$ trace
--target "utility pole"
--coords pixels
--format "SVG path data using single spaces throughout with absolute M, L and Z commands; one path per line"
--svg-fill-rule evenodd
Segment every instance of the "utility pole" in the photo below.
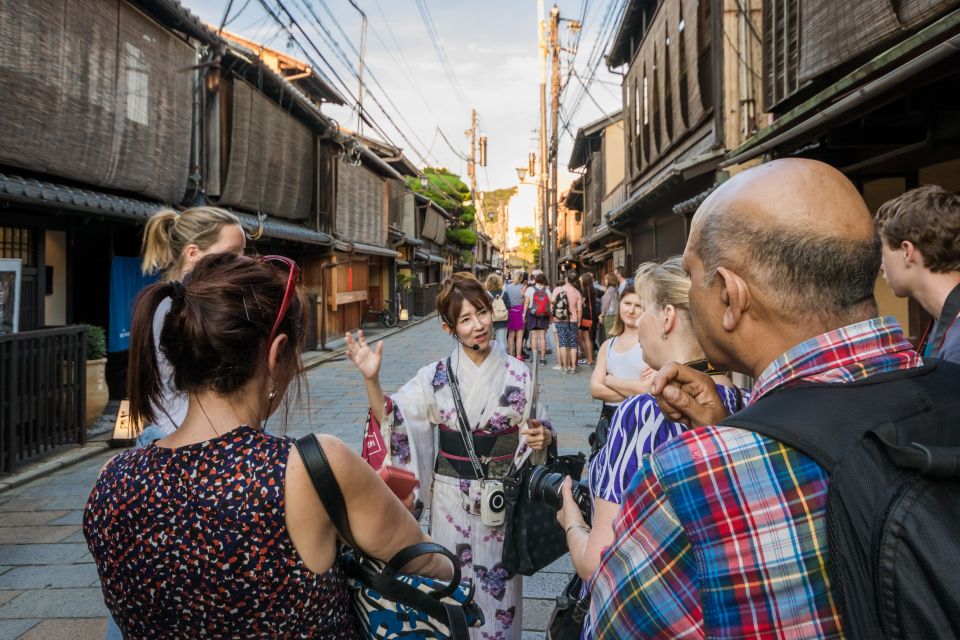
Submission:
M 547 44 L 545 34 L 546 30 L 544 0 L 538 0 L 539 33 L 538 38 L 541 61 L 540 68 L 540 113 L 541 119 L 539 140 L 540 144 L 540 170 L 538 178 L 538 190 L 541 225 L 540 260 L 540 268 L 544 271 L 549 283 L 553 284 L 553 274 L 550 273 L 547 255 L 549 251 L 549 200 L 547 192 L 547 125 L 546 104 Z
M 475 210 L 475 228 L 479 231 L 480 227 L 479 220 L 476 216 L 480 216 L 479 207 L 479 195 L 477 191 L 476 166 L 477 140 L 477 114 L 475 109 L 471 109 L 471 128 L 468 132 L 471 138 L 471 159 L 469 165 L 469 175 L 471 183 L 471 201 Z M 477 263 L 480 258 L 480 240 L 478 233 L 477 241 L 474 246 L 474 260 L 472 268 L 472 272 L 476 275 L 477 269 Z
M 550 43 L 552 55 L 551 118 L 551 131 L 550 154 L 551 158 L 550 189 L 550 220 L 548 228 L 548 261 L 549 273 L 548 278 L 553 279 L 557 277 L 557 237 L 558 215 L 558 164 L 559 122 L 560 67 L 559 50 L 559 29 L 560 13 L 559 9 L 555 3 L 551 11 L 550 30 Z

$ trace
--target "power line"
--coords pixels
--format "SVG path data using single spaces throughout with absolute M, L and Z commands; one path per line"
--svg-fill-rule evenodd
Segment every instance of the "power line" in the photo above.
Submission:
M 342 48 L 317 15 L 310 4 L 305 0 L 299 1 L 307 10 L 335 49 L 339 52 L 341 59 L 359 81 L 360 75 L 353 67 L 347 55 Z M 395 111 L 399 118 L 411 132 L 423 148 L 427 148 L 426 143 L 417 135 L 415 130 L 406 119 L 401 111 L 393 101 L 389 94 L 380 83 L 368 65 L 363 60 L 362 64 L 376 87 L 381 91 L 386 100 Z M 413 151 L 424 160 L 426 160 L 391 119 L 377 99 L 367 88 L 367 94 L 381 110 L 398 132 L 410 146 Z M 326 10 L 337 28 L 347 41 L 351 49 L 359 56 L 359 53 L 350 41 L 348 35 L 335 17 L 330 11 L 325 2 L 321 0 L 321 4 Z
M 466 97 L 454 71 L 444 48 L 438 32 L 430 14 L 428 6 L 426 4 L 426 0 L 415 0 L 421 18 L 444 72 L 454 91 L 466 107 L 470 107 L 470 102 Z

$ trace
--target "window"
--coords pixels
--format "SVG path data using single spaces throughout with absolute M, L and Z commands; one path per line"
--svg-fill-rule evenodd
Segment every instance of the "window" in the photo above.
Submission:
M 126 118 L 143 125 L 149 125 L 149 68 L 145 62 L 143 52 L 131 43 L 127 42 L 125 46 L 126 54 Z
M 699 0 L 697 30 L 698 58 L 698 81 L 703 108 L 708 111 L 713 105 L 713 84 L 712 37 L 712 23 L 711 0 Z
M 654 146 L 658 152 L 662 149 L 661 130 L 661 105 L 659 97 L 660 93 L 660 88 L 658 77 L 657 50 L 654 48 L 653 57 L 654 55 L 652 70 L 653 75 L 652 80 L 653 87 L 651 104 L 652 106 L 652 123 Z
M 673 89 L 671 71 L 670 49 L 671 41 L 668 24 L 667 26 L 664 49 L 664 115 L 667 137 L 672 140 L 673 138 L 673 124 L 674 120 L 673 105 Z
M 644 63 L 642 74 L 642 80 L 643 122 L 641 138 L 642 157 L 645 165 L 650 159 L 650 142 L 649 119 L 649 93 L 648 78 L 646 64 Z
M 678 58 L 678 93 L 680 122 L 678 126 L 685 128 L 689 126 L 688 83 L 685 25 L 682 0 L 678 4 L 679 6 L 680 18 L 678 26 L 678 36 L 677 40 Z

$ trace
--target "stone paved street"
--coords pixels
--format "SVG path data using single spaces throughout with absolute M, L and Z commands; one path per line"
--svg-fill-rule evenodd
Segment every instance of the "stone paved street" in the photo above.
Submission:
M 95 567 L 84 543 L 80 527 L 83 508 L 101 465 L 114 451 L 91 458 L 42 478 L 0 494 L 0 639 L 15 638 L 52 640 L 64 637 L 71 640 L 102 639 L 105 611 Z M 335 434 L 359 451 L 367 404 L 359 375 L 349 361 L 340 359 L 325 363 L 308 372 L 309 391 L 298 408 L 291 410 L 287 433 L 296 436 L 312 431 Z M 600 407 L 589 399 L 587 388 L 589 371 L 583 367 L 578 375 L 566 375 L 543 368 L 544 396 L 551 417 L 559 430 L 561 454 L 587 450 L 588 425 L 594 424 Z M 382 379 L 385 390 L 392 391 L 412 376 L 421 365 L 448 354 L 452 341 L 441 332 L 436 320 L 432 319 L 386 339 Z M 568 558 L 563 558 L 540 574 L 525 580 L 525 639 L 541 638 L 555 595 L 561 590 L 571 569 Z M 267 427 L 276 433 L 282 424 L 282 412 L 278 412 Z

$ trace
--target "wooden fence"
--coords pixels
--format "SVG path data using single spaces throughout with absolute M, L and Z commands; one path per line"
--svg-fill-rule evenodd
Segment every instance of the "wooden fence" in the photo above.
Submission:
M 0 336 L 0 473 L 13 473 L 18 466 L 60 445 L 72 443 L 85 444 L 86 327 L 82 326 L 61 327 Z

